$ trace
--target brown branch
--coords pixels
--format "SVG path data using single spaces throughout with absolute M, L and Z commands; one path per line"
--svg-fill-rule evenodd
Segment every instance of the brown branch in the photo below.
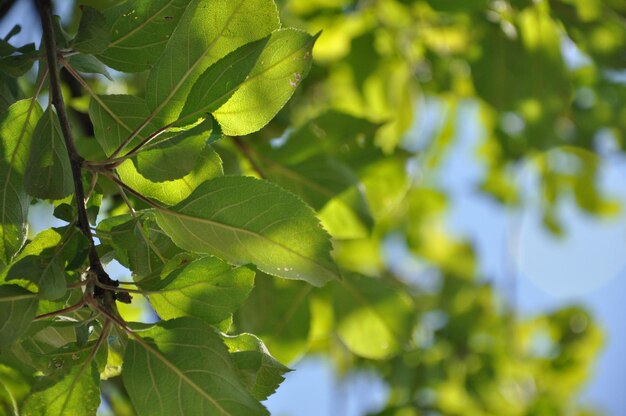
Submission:
M 81 172 L 84 159 L 80 155 L 76 147 L 66 110 L 62 93 L 59 73 L 58 52 L 54 36 L 51 0 L 37 0 L 37 6 L 41 21 L 49 71 L 50 89 L 53 104 L 58 116 L 71 167 L 78 215 L 77 222 L 78 227 L 88 240 L 90 268 L 96 275 L 99 282 L 111 286 L 117 286 L 117 282 L 111 279 L 104 270 L 95 246 L 88 219 Z M 94 287 L 94 297 L 104 297 L 105 289 Z
M 266 179 L 267 177 L 264 172 L 264 171 L 257 162 L 252 154 L 253 152 L 249 145 L 242 140 L 241 138 L 237 137 L 233 137 L 233 141 L 238 149 L 247 160 L 252 168 L 261 178 Z

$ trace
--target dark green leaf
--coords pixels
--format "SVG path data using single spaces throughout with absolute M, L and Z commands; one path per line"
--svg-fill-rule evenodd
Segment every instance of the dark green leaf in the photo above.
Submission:
M 146 147 L 133 159 L 138 172 L 148 180 L 156 182 L 170 181 L 182 178 L 192 171 L 203 150 L 208 143 L 217 139 L 213 134 L 213 120 L 209 118 L 198 125 L 189 130 L 174 134 Z
M 224 340 L 230 352 L 234 362 L 237 367 L 240 379 L 249 392 L 258 400 L 264 400 L 275 392 L 284 379 L 283 375 L 291 370 L 283 365 L 270 355 L 269 352 L 261 340 L 252 334 L 242 334 L 235 336 L 225 336 Z
M 25 333 L 29 325 L 34 318 L 37 310 L 38 303 L 37 294 L 31 292 L 16 285 L 0 285 L 0 315 L 2 318 L 0 322 L 0 350 L 4 350 Z
M 107 69 L 105 65 L 101 63 L 98 59 L 91 55 L 77 54 L 79 55 L 73 55 L 67 58 L 68 63 L 70 67 L 79 72 L 93 74 L 100 74 L 106 77 L 112 82 L 113 80 Z
M 197 318 L 212 324 L 217 324 L 230 316 L 244 301 L 254 285 L 254 271 L 246 267 L 233 267 L 215 257 L 206 257 L 194 261 L 170 274 L 164 279 L 158 283 L 145 285 L 145 289 L 149 290 L 149 299 L 157 314 L 163 319 L 171 319 L 186 316 Z
M 89 109 L 89 115 L 94 127 L 94 133 L 95 137 L 100 144 L 106 155 L 109 156 L 121 145 L 134 129 L 140 125 L 149 115 L 149 111 L 144 100 L 138 97 L 129 95 L 98 95 L 91 98 Z M 133 141 L 126 146 L 134 146 L 150 132 L 156 130 L 156 127 L 150 125 L 145 129 L 146 133 L 139 134 Z
M 237 328 L 243 331 L 253 333 L 261 338 L 269 349 L 272 355 L 282 362 L 287 363 L 293 362 L 302 356 L 308 349 L 311 324 L 311 312 L 309 304 L 309 295 L 313 288 L 304 282 L 290 281 L 271 277 L 259 272 L 256 279 L 255 286 L 248 299 L 235 316 Z
M 166 43 L 177 25 L 184 10 L 190 0 L 154 0 L 150 1 L 130 0 L 110 8 L 104 11 L 110 31 L 111 41 L 106 50 L 98 56 L 100 60 L 116 70 L 128 72 L 139 72 L 150 68 L 164 50 Z
M 57 299 L 64 295 L 67 289 L 67 285 L 65 277 L 64 265 L 59 257 L 49 257 L 30 255 L 21 259 L 10 268 L 6 278 L 7 281 L 17 279 L 30 281 L 36 284 L 39 289 L 38 295 L 42 298 L 53 300 Z
M 209 414 L 232 415 L 264 415 L 268 413 L 261 404 L 251 397 L 238 380 L 237 371 L 222 340 L 210 325 L 188 317 L 174 320 L 161 322 L 145 330 L 137 331 L 129 342 L 125 353 L 123 378 L 125 386 L 139 416 L 148 415 L 194 415 Z
M 26 222 L 30 198 L 24 190 L 23 177 L 26 171 L 26 164 L 31 146 L 32 134 L 36 125 L 42 114 L 42 110 L 36 100 L 21 100 L 12 105 L 7 112 L 0 115 L 0 136 L 1 142 L 0 177 L 2 184 L 2 196 L 0 204 L 0 260 L 7 265 L 13 256 L 22 246 L 26 237 Z
M 94 54 L 99 53 L 105 50 L 109 44 L 110 36 L 106 21 L 105 16 L 95 9 L 88 6 L 81 6 L 82 14 L 77 34 L 72 43 L 73 49 L 88 54 Z
M 22 413 L 27 416 L 95 415 L 100 402 L 99 374 L 94 362 L 79 366 L 74 366 L 61 370 L 50 376 L 41 378 L 35 386 L 33 391 L 24 403 Z
M 32 196 L 43 199 L 62 199 L 71 194 L 74 190 L 71 167 L 60 124 L 56 114 L 51 107 L 47 108 L 37 124 L 33 133 L 32 144 L 24 178 L 24 185 L 27 192 Z
M 338 271 L 330 255 L 331 245 L 328 234 L 323 230 L 311 209 L 294 195 L 268 182 L 248 177 L 218 177 L 202 184 L 185 200 L 170 209 L 157 211 L 156 216 L 158 224 L 172 239 L 181 248 L 195 252 L 214 254 L 234 264 L 255 264 L 261 271 L 285 278 L 305 280 L 314 285 L 320 285 L 338 277 Z
M 132 271 L 135 279 L 139 280 L 150 276 L 158 277 L 164 267 L 180 250 L 156 225 L 153 218 L 146 216 L 136 219 L 128 215 L 107 218 L 99 223 L 97 234 L 101 241 L 111 246 L 115 249 L 117 260 Z

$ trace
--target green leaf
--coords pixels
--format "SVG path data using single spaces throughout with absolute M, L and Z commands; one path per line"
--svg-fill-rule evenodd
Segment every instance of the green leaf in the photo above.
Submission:
M 20 100 L 12 105 L 7 112 L 0 115 L 0 138 L 2 143 L 0 165 L 0 179 L 2 183 L 2 197 L 0 201 L 0 260 L 7 265 L 13 256 L 22 246 L 25 240 L 27 227 L 26 223 L 30 198 L 25 192 L 23 182 L 28 156 L 30 152 L 32 135 L 34 128 L 42 114 L 42 110 L 36 100 Z
M 101 52 L 105 50 L 109 44 L 110 36 L 106 21 L 105 16 L 95 9 L 88 6 L 81 5 L 82 14 L 78 29 L 77 34 L 72 43 L 73 49 L 86 54 L 93 54 Z
M 157 116 L 164 125 L 177 119 L 195 82 L 206 69 L 230 52 L 250 42 L 263 38 L 279 27 L 279 21 L 276 6 L 272 0 L 193 0 L 187 7 L 161 56 L 150 72 L 147 82 L 146 93 L 146 101 L 151 112 Z
M 309 304 L 309 295 L 313 288 L 304 282 L 282 280 L 258 272 L 255 286 L 248 299 L 235 315 L 237 328 L 243 331 L 253 333 L 261 338 L 273 356 L 282 362 L 287 363 L 293 362 L 302 356 L 307 350 L 309 346 L 309 337 L 311 326 L 311 312 Z
M 291 370 L 283 365 L 271 356 L 269 352 L 261 340 L 252 334 L 242 334 L 235 336 L 225 336 L 224 340 L 226 344 L 238 370 L 240 380 L 251 394 L 258 400 L 264 400 L 275 392 L 284 379 L 283 375 Z
M 146 1 L 130 0 L 121 4 L 108 8 L 104 12 L 110 31 L 111 41 L 107 48 L 98 58 L 110 67 L 120 71 L 129 72 L 139 72 L 150 68 L 161 54 L 187 5 L 190 0 L 158 0 Z
M 134 158 L 136 168 L 139 173 L 150 181 L 159 182 L 169 181 L 181 178 L 189 174 L 192 170 L 206 145 L 217 140 L 221 137 L 221 132 L 217 129 L 213 130 L 213 120 L 208 118 L 198 125 L 189 130 L 174 135 L 147 146 Z
M 226 135 L 245 135 L 257 131 L 268 123 L 285 104 L 293 94 L 294 90 L 307 75 L 311 66 L 312 55 L 311 51 L 316 40 L 319 35 L 313 36 L 294 29 L 284 29 L 273 32 L 268 42 L 247 79 L 226 103 L 213 113 Z
M 354 277 L 347 277 L 334 285 L 333 294 L 337 326 L 337 332 L 340 338 L 353 353 L 366 358 L 377 359 L 384 359 L 399 353 L 408 341 L 415 323 L 414 308 L 411 298 L 407 294 L 378 278 Z
M 123 382 L 139 416 L 148 415 L 194 415 L 209 414 L 232 415 L 263 415 L 268 413 L 261 404 L 250 396 L 239 382 L 236 369 L 222 340 L 211 326 L 201 321 L 189 318 L 182 318 L 174 320 L 161 322 L 148 329 L 135 332 L 127 347 L 124 359 Z
M 0 324 L 0 351 L 11 345 L 15 341 L 21 337 L 27 330 L 29 325 L 34 318 L 37 311 L 38 303 L 37 294 L 31 292 L 16 285 L 0 285 L 0 315 L 2 318 Z
M 194 252 L 214 254 L 234 264 L 254 264 L 263 272 L 290 279 L 305 280 L 314 285 L 320 285 L 338 277 L 338 271 L 330 255 L 331 245 L 328 234 L 323 230 L 311 209 L 294 195 L 268 182 L 248 177 L 233 177 L 218 177 L 202 184 L 185 200 L 170 209 L 157 211 L 156 216 L 159 225 L 179 247 Z
M 152 216 L 143 216 L 137 219 L 133 218 L 129 215 L 110 217 L 98 223 L 97 236 L 102 242 L 113 247 L 115 251 L 117 260 L 133 272 L 133 277 L 138 280 L 152 276 L 158 277 L 164 267 L 180 250 L 163 232 L 156 224 Z
M 132 95 L 98 95 L 91 98 L 89 109 L 89 115 L 94 127 L 94 135 L 96 139 L 101 146 L 107 156 L 109 156 L 121 145 L 134 129 L 140 125 L 149 115 L 149 111 L 143 99 Z M 132 147 L 151 132 L 157 129 L 155 126 L 149 125 L 145 133 L 141 133 L 131 141 L 128 146 Z
M 0 48 L 2 49 L 0 52 L 0 71 L 12 77 L 19 77 L 25 74 L 32 66 L 38 57 L 39 51 L 37 51 L 34 44 L 28 44 L 18 48 L 15 48 L 7 42 L 0 40 Z
M 70 226 L 58 229 L 48 229 L 41 232 L 25 247 L 13 263 L 2 272 L 7 281 L 16 279 L 28 281 L 36 284 L 39 289 L 39 298 L 54 300 L 59 298 L 66 293 L 67 274 L 65 270 L 66 262 L 79 267 L 85 258 L 87 250 L 87 243 L 85 237 L 76 228 Z
M 211 146 L 205 145 L 204 149 L 200 152 L 193 168 L 188 174 L 181 178 L 168 181 L 156 182 L 149 180 L 139 173 L 133 160 L 128 160 L 122 164 L 116 169 L 123 182 L 148 197 L 154 198 L 168 205 L 173 205 L 185 199 L 201 184 L 208 180 L 223 175 L 221 160 Z M 183 159 L 179 163 L 185 163 Z
M 206 257 L 194 261 L 170 274 L 164 279 L 155 284 L 147 284 L 141 287 L 148 290 L 150 302 L 159 316 L 163 319 L 171 319 L 186 316 L 197 318 L 212 324 L 216 324 L 224 320 L 242 304 L 254 286 L 254 271 L 246 267 L 233 267 L 215 257 Z
M 36 284 L 39 289 L 38 295 L 44 299 L 54 300 L 59 298 L 64 295 L 67 289 L 67 283 L 65 277 L 64 265 L 59 257 L 48 257 L 33 255 L 29 255 L 21 259 L 10 268 L 6 278 L 7 281 L 17 279 L 30 281 Z
M 70 67 L 79 72 L 85 73 L 96 74 L 100 74 L 104 76 L 111 81 L 113 81 L 113 79 L 109 73 L 105 65 L 92 55 L 77 54 L 79 55 L 73 55 L 68 57 L 67 61 Z
M 52 108 L 48 107 L 39 120 L 35 128 L 24 180 L 25 189 L 30 195 L 37 198 L 58 200 L 70 195 L 74 190 L 74 186 L 71 169 L 70 162 L 57 115 Z
M 204 114 L 213 112 L 226 102 L 247 78 L 268 42 L 269 36 L 247 44 L 230 53 L 209 67 L 195 82 L 187 98 L 179 118 L 191 121 Z
M 272 157 L 271 151 L 267 155 L 258 152 L 259 160 L 267 179 L 299 195 L 306 202 L 319 212 L 323 209 L 326 213 L 324 224 L 335 238 L 353 238 L 366 236 L 373 225 L 373 221 L 369 212 L 363 193 L 359 187 L 359 182 L 357 177 L 347 165 L 338 159 L 328 156 L 314 156 L 296 163 L 290 164 L 284 163 L 278 158 Z M 358 231 L 345 233 L 346 228 Z M 332 229 L 327 226 L 332 224 Z
M 175 145 L 180 140 L 191 140 L 192 147 L 201 142 L 200 138 L 204 135 L 206 141 L 212 140 L 211 131 L 204 130 L 209 125 L 207 121 L 186 132 L 165 133 L 160 145 L 152 145 L 145 151 L 154 152 L 144 156 L 137 155 L 135 160 L 127 160 L 118 167 L 117 171 L 123 182 L 145 195 L 156 199 L 168 205 L 176 204 L 185 198 L 201 183 L 216 176 L 222 175 L 221 159 L 206 143 L 201 151 L 185 157 L 178 150 L 174 153 L 177 157 L 168 161 L 168 168 L 177 174 L 188 170 L 185 176 L 171 180 L 155 182 L 144 176 L 137 167 L 147 171 L 148 176 L 160 179 L 167 177 L 167 173 L 157 173 L 154 164 L 165 155 L 157 150 Z M 115 149 L 122 144 L 132 131 L 149 116 L 144 100 L 133 96 L 121 95 L 95 96 L 91 101 L 89 113 L 94 126 L 95 135 L 107 155 L 112 154 Z M 141 133 L 129 145 L 133 146 L 146 136 Z M 146 132 L 153 132 L 157 128 L 148 128 Z
M 94 362 L 85 365 L 69 367 L 69 371 L 60 371 L 50 376 L 41 378 L 35 386 L 31 395 L 25 400 L 22 411 L 23 416 L 53 416 L 76 415 L 95 415 L 100 402 L 99 373 Z

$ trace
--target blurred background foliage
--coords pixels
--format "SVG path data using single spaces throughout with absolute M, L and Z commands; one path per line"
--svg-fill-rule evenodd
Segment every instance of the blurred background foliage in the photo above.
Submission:
M 314 66 L 291 101 L 268 126 L 252 136 L 218 141 L 214 145 L 223 160 L 225 172 L 263 176 L 298 194 L 315 209 L 334 239 L 335 256 L 346 278 L 318 289 L 297 281 L 286 281 L 259 274 L 251 297 L 234 318 L 233 332 L 249 331 L 260 336 L 278 360 L 290 366 L 306 355 L 322 354 L 330 358 L 341 375 L 362 367 L 376 372 L 389 387 L 389 396 L 379 415 L 595 415 L 577 400 L 604 339 L 592 317 L 582 308 L 568 307 L 530 319 L 518 318 L 508 301 L 480 275 L 472 242 L 450 234 L 442 221 L 451 201 L 433 179 L 463 126 L 457 108 L 469 102 L 477 106 L 482 132 L 477 156 L 486 169 L 477 191 L 505 206 L 524 206 L 527 197 L 518 189 L 517 175 L 524 166 L 532 165 L 541 177 L 536 192 L 541 199 L 544 226 L 557 236 L 566 232 L 555 209 L 560 199 L 572 196 L 580 210 L 598 216 L 614 215 L 621 209 L 617 202 L 603 195 L 596 182 L 602 151 L 623 152 L 626 128 L 626 1 L 615 0 L 277 0 L 284 25 L 322 33 L 314 49 Z M 81 149 L 85 154 L 97 148 L 87 116 L 88 98 L 69 76 L 65 86 L 76 128 L 82 129 Z M 114 84 L 97 75 L 85 75 L 92 89 L 102 93 L 142 93 L 146 73 L 129 76 L 114 74 Z M 424 268 L 411 275 L 397 272 L 392 256 L 384 256 L 386 243 L 390 235 L 400 239 Z M 411 131 L 417 116 L 437 109 L 437 126 L 420 142 Z M 114 381 L 104 390 L 116 414 L 128 414 L 121 385 Z M 3 94 L 20 95 L 33 89 L 25 77 L 17 84 L 1 74 Z M 102 183 L 102 193 L 109 194 L 110 214 L 124 213 L 123 201 Z M 100 0 L 79 1 L 101 9 L 117 2 Z M 77 7 L 67 32 L 75 30 L 79 15 Z M 421 274 L 432 274 L 431 285 L 424 285 Z

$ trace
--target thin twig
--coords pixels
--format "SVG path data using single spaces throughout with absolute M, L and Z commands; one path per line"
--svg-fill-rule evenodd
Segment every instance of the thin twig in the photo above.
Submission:
M 84 299 L 81 299 L 78 303 L 62 309 L 39 315 L 34 318 L 34 322 L 35 321 L 41 320 L 56 316 L 73 312 L 82 308 L 86 303 Z
M 104 270 L 95 246 L 88 219 L 85 201 L 81 171 L 83 159 L 77 150 L 67 115 L 61 88 L 56 42 L 54 36 L 51 0 L 38 0 L 37 3 L 42 25 L 49 72 L 50 88 L 53 104 L 57 112 L 70 162 L 74 184 L 75 197 L 78 216 L 76 224 L 88 240 L 90 268 L 96 273 L 98 279 L 101 283 L 116 286 L 116 282 L 110 278 Z M 101 288 L 95 288 L 94 296 L 100 297 L 104 295 Z
M 263 170 L 257 162 L 252 154 L 252 151 L 248 144 L 244 142 L 241 138 L 237 137 L 233 137 L 233 141 L 236 146 L 247 160 L 252 168 L 261 178 L 266 179 L 267 177 Z

